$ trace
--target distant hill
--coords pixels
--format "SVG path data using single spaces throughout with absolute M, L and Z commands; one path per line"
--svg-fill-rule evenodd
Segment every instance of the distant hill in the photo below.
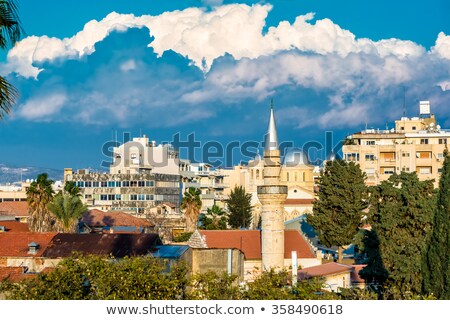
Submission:
M 47 173 L 49 176 L 49 178 L 55 181 L 59 180 L 63 180 L 64 172 L 62 169 L 56 169 L 37 167 L 29 166 L 19 167 L 13 166 L 9 166 L 4 164 L 0 164 L 0 184 L 12 183 L 19 183 L 22 179 L 22 181 L 26 181 L 28 179 L 36 179 L 37 175 L 41 173 Z

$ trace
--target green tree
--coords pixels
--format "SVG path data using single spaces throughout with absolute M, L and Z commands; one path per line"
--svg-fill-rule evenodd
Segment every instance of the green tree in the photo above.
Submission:
M 0 48 L 5 49 L 15 44 L 21 37 L 23 31 L 18 14 L 17 7 L 14 0 L 0 0 Z M 10 112 L 18 97 L 18 90 L 4 78 L 0 76 L 0 119 Z
M 65 185 L 64 186 L 63 193 L 68 194 L 72 196 L 80 197 L 81 196 L 81 192 L 78 186 L 77 187 L 73 181 L 66 181 Z
M 208 271 L 209 272 L 194 274 L 192 277 L 190 283 L 191 289 L 187 298 L 193 300 L 240 300 L 242 296 L 240 288 L 237 284 L 235 275 L 230 275 L 225 272 L 218 274 L 214 272 Z
M 29 205 L 28 211 L 29 215 L 28 222 L 30 231 L 35 232 L 47 232 L 56 230 L 56 225 L 55 227 L 56 220 L 55 216 L 48 210 L 47 206 L 53 199 L 54 192 L 52 186 L 53 181 L 48 178 L 48 173 L 43 173 L 38 175 L 36 180 L 32 182 L 26 192 L 27 194 L 27 201 Z
M 372 226 L 372 232 L 368 233 L 365 242 L 365 251 L 369 255 L 368 264 L 359 274 L 367 281 L 378 283 L 381 287 L 382 297 L 389 299 L 406 299 L 416 297 L 423 294 L 422 286 L 423 280 L 423 273 L 422 264 L 432 226 L 435 203 L 433 180 L 420 181 L 415 173 L 402 172 L 401 174 L 395 174 L 379 185 L 371 188 L 370 222 Z
M 216 205 L 211 206 L 213 207 L 207 209 L 207 213 L 205 214 L 200 215 L 200 223 L 202 225 L 198 228 L 205 230 L 226 230 L 227 228 L 227 219 L 226 212 L 221 208 Z
M 342 246 L 350 244 L 358 231 L 364 216 L 364 209 L 368 207 L 367 194 L 367 188 L 365 184 L 366 175 L 360 169 L 359 165 L 352 162 L 347 162 L 340 159 L 332 161 L 328 161 L 320 175 L 318 184 L 319 190 L 316 200 L 313 205 L 313 214 L 307 216 L 307 221 L 316 230 L 319 240 L 325 245 L 329 247 L 338 246 L 338 261 L 342 263 Z
M 183 263 L 175 264 L 168 272 L 165 261 L 149 257 L 128 258 L 117 260 L 96 256 L 89 256 L 85 257 L 74 255 L 76 256 L 63 260 L 53 272 L 39 274 L 37 278 L 2 286 L 8 299 L 41 300 L 164 300 L 184 299 L 188 280 L 186 267 Z
M 53 213 L 57 220 L 60 226 L 59 231 L 66 232 L 64 233 L 76 232 L 77 223 L 82 216 L 87 210 L 87 207 L 83 204 L 78 196 L 74 196 L 69 194 L 61 195 L 63 194 L 58 194 L 47 206 L 49 210 Z
M 450 221 L 450 156 L 447 150 L 444 152 L 445 159 L 443 163 L 442 172 L 439 183 L 439 189 L 437 195 L 437 202 L 431 238 L 427 246 L 427 250 L 424 263 L 424 288 L 427 293 L 432 294 L 440 299 L 450 300 L 450 267 L 449 269 L 450 259 L 449 227 Z
M 252 211 L 253 207 L 251 205 L 251 194 L 246 192 L 245 188 L 241 186 L 235 186 L 231 191 L 230 195 L 226 202 L 228 214 L 228 223 L 231 227 L 236 229 L 241 228 L 249 228 L 251 224 L 253 216 Z
M 186 232 L 193 232 L 197 228 L 198 220 L 202 205 L 202 202 L 200 196 L 202 192 L 198 189 L 193 187 L 189 187 L 187 191 L 185 192 L 182 200 L 181 207 L 184 211 L 186 220 Z

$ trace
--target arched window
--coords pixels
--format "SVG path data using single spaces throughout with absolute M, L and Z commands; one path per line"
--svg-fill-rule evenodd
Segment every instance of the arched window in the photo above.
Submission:
M 303 180 L 301 181 L 306 181 L 306 175 L 304 171 L 302 174 L 302 175 Z
M 257 169 L 256 172 L 256 179 L 259 179 L 259 169 Z
M 286 175 L 286 180 L 289 181 L 289 172 L 287 172 Z
M 297 183 L 297 179 L 298 177 L 297 172 L 295 172 L 295 180 Z

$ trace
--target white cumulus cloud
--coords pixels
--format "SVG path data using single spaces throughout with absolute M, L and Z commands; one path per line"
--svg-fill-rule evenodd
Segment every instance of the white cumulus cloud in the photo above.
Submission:
M 164 13 L 157 16 L 145 15 L 138 17 L 131 14 L 120 14 L 113 12 L 100 21 L 93 20 L 87 23 L 82 30 L 72 37 L 62 39 L 31 36 L 21 41 L 8 53 L 6 65 L 0 66 L 0 72 L 4 74 L 15 72 L 25 77 L 37 77 L 41 70 L 37 67 L 40 63 L 57 59 L 75 59 L 95 52 L 95 44 L 101 41 L 113 31 L 124 31 L 130 28 L 148 28 L 150 35 L 155 39 L 149 44 L 160 57 L 165 51 L 172 50 L 190 59 L 194 65 L 206 72 L 210 70 L 214 60 L 228 53 L 236 59 L 249 58 L 253 59 L 261 56 L 273 54 L 279 51 L 296 49 L 302 51 L 323 54 L 335 53 L 343 57 L 353 53 L 368 53 L 383 57 L 391 55 L 403 58 L 422 56 L 425 52 L 425 48 L 413 42 L 394 39 L 375 41 L 366 38 L 356 39 L 354 34 L 327 19 L 314 21 L 314 13 L 298 16 L 292 24 L 283 20 L 276 26 L 269 27 L 267 34 L 263 34 L 263 29 L 272 6 L 268 4 L 260 5 L 231 4 L 214 7 L 210 12 L 204 8 L 191 8 Z M 444 34 L 440 34 L 434 50 L 444 57 L 450 57 L 449 40 Z
M 52 120 L 57 113 L 61 110 L 68 99 L 66 94 L 62 93 L 53 93 L 48 95 L 31 98 L 18 108 L 20 110 L 18 114 L 19 117 L 29 120 L 44 121 L 48 121 Z

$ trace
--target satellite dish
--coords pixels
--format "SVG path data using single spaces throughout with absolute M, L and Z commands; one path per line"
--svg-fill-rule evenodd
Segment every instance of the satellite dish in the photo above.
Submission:
M 390 133 L 392 133 L 396 132 L 395 131 L 394 127 L 393 129 L 392 127 L 390 131 L 392 132 Z

